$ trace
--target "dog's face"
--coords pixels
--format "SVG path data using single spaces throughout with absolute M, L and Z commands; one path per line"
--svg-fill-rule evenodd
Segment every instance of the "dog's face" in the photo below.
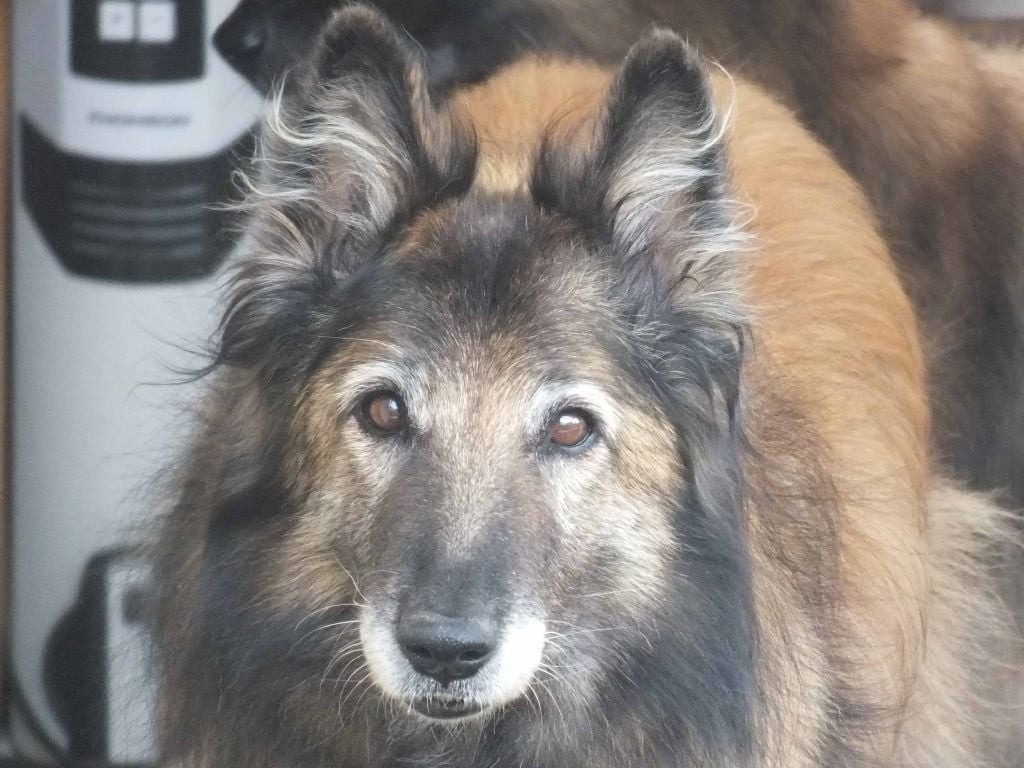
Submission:
M 428 716 L 444 717 L 490 710 L 522 696 L 544 660 L 554 677 L 574 679 L 584 687 L 594 661 L 586 649 L 603 644 L 598 635 L 612 615 L 616 624 L 643 625 L 652 602 L 664 597 L 667 564 L 675 557 L 671 513 L 683 491 L 683 469 L 676 439 L 664 409 L 636 370 L 614 295 L 616 276 L 580 243 L 581 232 L 527 207 L 481 199 L 426 213 L 408 236 L 384 254 L 359 292 L 361 309 L 342 324 L 338 343 L 312 378 L 300 417 L 317 466 L 309 501 L 294 523 L 295 558 L 308 560 L 315 551 L 338 576 L 331 602 L 354 599 L 360 647 L 372 679 L 387 695 Z M 334 557 L 344 562 L 359 590 L 337 566 Z
M 472 186 L 475 148 L 456 120 L 430 103 L 413 49 L 376 14 L 357 7 L 337 16 L 295 92 L 273 108 L 265 130 L 262 168 L 249 197 L 253 210 L 247 246 L 223 327 L 222 361 L 239 372 L 243 397 L 235 397 L 228 430 L 237 434 L 209 536 L 201 625 L 233 690 L 278 691 L 277 705 L 329 730 L 353 715 L 415 723 L 497 723 L 554 704 L 564 717 L 581 716 L 612 688 L 632 691 L 646 681 L 691 698 L 710 728 L 743 722 L 750 654 L 734 428 L 743 316 L 734 288 L 733 259 L 739 238 L 728 210 L 717 126 L 703 69 L 677 38 L 658 34 L 634 52 L 611 90 L 606 112 L 591 133 L 541 148 L 528 191 L 500 195 Z M 701 698 L 713 679 L 730 693 Z

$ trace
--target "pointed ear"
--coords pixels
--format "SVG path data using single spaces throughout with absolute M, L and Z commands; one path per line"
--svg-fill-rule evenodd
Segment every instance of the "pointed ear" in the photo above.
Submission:
M 241 258 L 231 286 L 217 362 L 248 364 L 275 354 L 271 347 L 290 343 L 317 313 L 311 303 L 369 260 L 394 228 L 420 209 L 465 192 L 473 179 L 476 151 L 473 135 L 447 109 L 439 108 L 431 101 L 419 49 L 376 10 L 355 4 L 333 15 L 305 65 L 283 84 L 269 103 L 252 171 L 240 175 L 245 196 L 241 207 L 248 215 L 242 239 Z
M 580 137 L 549 137 L 539 153 L 532 186 L 535 199 L 542 205 L 571 215 L 611 242 L 624 261 L 645 253 L 671 285 L 705 281 L 729 271 L 743 238 L 728 191 L 728 171 L 725 153 L 725 121 L 719 116 L 705 65 L 697 53 L 672 32 L 654 31 L 632 48 L 611 87 L 605 107 L 592 133 L 581 142 Z
M 367 6 L 351 5 L 332 15 L 303 70 L 291 81 L 289 91 L 273 102 L 264 130 L 266 180 L 281 183 L 296 196 L 305 195 L 328 214 L 342 219 L 358 235 L 382 229 L 416 208 L 464 191 L 472 181 L 475 159 L 475 145 L 470 132 L 446 109 L 438 109 L 430 98 L 422 53 L 415 43 L 377 11 Z

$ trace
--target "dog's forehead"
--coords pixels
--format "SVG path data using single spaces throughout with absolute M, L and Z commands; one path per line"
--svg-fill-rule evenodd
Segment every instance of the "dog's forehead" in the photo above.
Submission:
M 403 279 L 409 302 L 394 308 L 400 312 L 407 309 L 429 317 L 464 339 L 472 330 L 532 337 L 544 336 L 552 343 L 593 337 L 598 319 L 609 320 L 614 303 L 609 291 L 612 281 L 608 268 L 573 227 L 520 200 L 473 200 L 427 212 L 400 234 L 393 268 Z
M 341 350 L 342 366 L 386 360 L 439 377 L 448 370 L 456 380 L 481 382 L 499 369 L 505 382 L 520 382 L 572 378 L 585 369 L 595 375 L 616 369 L 618 326 L 611 277 L 600 256 L 584 244 L 573 229 L 515 201 L 487 201 L 451 206 L 424 214 L 398 234 L 387 257 L 351 293 L 342 310 L 345 340 Z

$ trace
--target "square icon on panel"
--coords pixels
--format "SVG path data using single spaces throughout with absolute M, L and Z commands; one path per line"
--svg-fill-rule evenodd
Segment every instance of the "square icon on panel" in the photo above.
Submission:
M 130 42 L 135 39 L 136 29 L 135 3 L 128 0 L 101 0 L 98 7 L 98 37 L 101 42 Z
M 170 43 L 174 41 L 177 35 L 177 10 L 176 3 L 172 0 L 143 0 L 139 6 L 139 30 L 138 39 L 145 43 Z

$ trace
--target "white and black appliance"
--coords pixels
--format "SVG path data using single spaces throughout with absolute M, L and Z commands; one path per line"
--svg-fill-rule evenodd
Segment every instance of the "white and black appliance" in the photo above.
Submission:
M 195 367 L 198 358 L 180 349 L 205 342 L 214 324 L 215 272 L 232 244 L 224 213 L 215 206 L 226 198 L 234 154 L 245 154 L 260 98 L 211 48 L 212 31 L 232 10 L 236 0 L 14 0 L 11 298 L 12 303 L 11 502 L 13 521 L 12 673 L 17 687 L 17 749 L 41 757 L 40 740 L 75 760 L 120 765 L 145 763 L 152 755 L 152 680 L 145 677 L 145 607 L 148 576 L 144 565 L 122 550 L 152 508 L 152 481 L 182 435 L 187 388 L 173 385 L 175 367 Z

